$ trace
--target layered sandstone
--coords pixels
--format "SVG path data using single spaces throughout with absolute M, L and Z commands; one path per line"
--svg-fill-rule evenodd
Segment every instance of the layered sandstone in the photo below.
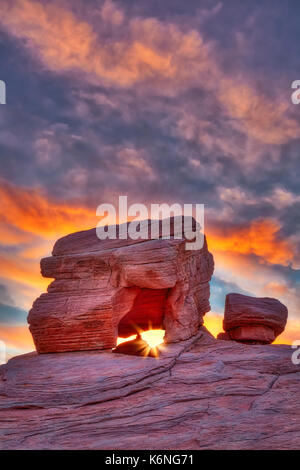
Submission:
M 300 445 L 300 395 L 300 365 L 292 362 L 292 354 L 299 358 L 296 350 L 287 345 L 260 345 L 250 346 L 232 341 L 217 341 L 202 328 L 194 337 L 185 341 L 165 345 L 159 358 L 129 356 L 103 351 L 85 351 L 69 353 L 39 355 L 34 353 L 16 357 L 0 368 L 0 449 L 179 449 L 298 449 Z
M 28 317 L 31 332 L 38 352 L 42 353 L 104 349 L 114 348 L 118 336 L 125 337 L 135 333 L 137 329 L 161 328 L 166 330 L 165 342 L 185 340 L 194 335 L 203 323 L 203 315 L 210 309 L 209 298 L 209 284 L 213 271 L 213 256 L 208 252 L 206 239 L 201 250 L 187 250 L 185 237 L 178 238 L 173 229 L 171 239 L 131 239 L 99 240 L 95 229 L 67 235 L 56 242 L 51 256 L 40 261 L 42 276 L 55 279 L 48 288 L 48 292 L 40 296 L 34 303 Z M 150 234 L 150 221 L 143 221 L 143 229 Z M 124 225 L 116 227 L 117 236 L 124 231 Z M 161 233 L 161 222 L 159 228 Z
M 225 333 L 221 333 L 218 337 L 220 339 L 230 339 L 241 342 L 248 343 L 253 343 L 268 344 L 273 342 L 277 336 L 283 332 L 287 321 L 288 311 L 286 307 L 281 302 L 276 299 L 270 298 L 256 298 L 240 294 L 231 293 L 226 296 L 224 319 L 223 326 Z

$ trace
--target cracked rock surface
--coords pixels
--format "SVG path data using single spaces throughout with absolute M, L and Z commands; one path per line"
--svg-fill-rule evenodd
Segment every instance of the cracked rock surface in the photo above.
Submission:
M 0 368 L 0 449 L 295 449 L 300 447 L 300 365 L 293 365 L 291 358 L 294 350 L 288 345 L 247 345 L 229 341 L 216 340 L 202 327 L 198 334 L 186 341 L 167 345 L 158 359 L 113 354 L 108 351 L 96 351 L 38 355 L 34 353 L 16 357 Z

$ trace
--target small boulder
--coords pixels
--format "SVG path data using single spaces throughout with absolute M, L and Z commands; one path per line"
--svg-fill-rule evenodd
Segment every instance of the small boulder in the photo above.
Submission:
M 223 324 L 223 328 L 227 335 L 223 338 L 221 333 L 218 337 L 220 339 L 228 339 L 228 335 L 232 341 L 233 340 L 244 343 L 255 344 L 269 344 L 273 342 L 277 336 L 283 332 L 287 321 L 288 311 L 285 305 L 276 299 L 272 298 L 256 298 L 240 294 L 231 293 L 226 296 L 225 309 Z

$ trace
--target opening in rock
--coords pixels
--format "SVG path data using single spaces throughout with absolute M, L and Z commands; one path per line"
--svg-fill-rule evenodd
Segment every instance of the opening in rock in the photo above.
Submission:
M 126 338 L 132 335 L 136 335 L 140 331 L 145 331 L 151 329 L 163 329 L 163 319 L 165 307 L 165 304 L 169 289 L 150 289 L 142 288 L 138 294 L 131 309 L 120 321 L 118 327 L 118 336 L 121 337 Z
M 169 289 L 149 289 L 143 288 L 139 293 L 135 299 L 132 309 L 122 318 L 118 326 L 118 335 L 117 348 L 113 351 L 121 353 L 144 356 L 153 356 L 157 357 L 159 353 L 157 346 L 163 343 L 163 339 L 165 332 L 163 329 L 163 321 L 165 304 Z

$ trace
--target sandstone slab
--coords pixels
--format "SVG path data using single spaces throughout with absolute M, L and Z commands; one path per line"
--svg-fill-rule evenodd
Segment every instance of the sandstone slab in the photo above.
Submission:
M 0 368 L 0 449 L 218 449 L 296 449 L 300 447 L 300 399 L 299 395 L 300 379 L 300 365 L 294 365 L 291 360 L 293 349 L 286 345 L 257 345 L 251 346 L 231 341 L 217 341 L 202 328 L 196 336 L 186 341 L 167 345 L 159 358 L 144 358 L 113 354 L 109 352 L 83 352 L 39 355 L 35 353 L 14 358 Z

